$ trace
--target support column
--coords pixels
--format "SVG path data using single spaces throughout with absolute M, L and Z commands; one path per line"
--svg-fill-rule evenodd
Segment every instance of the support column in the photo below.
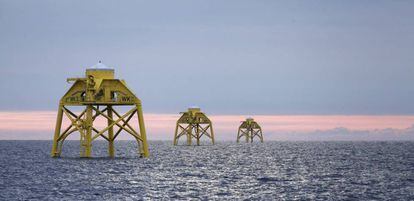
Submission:
M 192 136 L 193 124 L 189 124 L 189 126 L 187 132 L 187 144 L 189 147 L 192 143 Z
M 178 144 L 178 138 L 177 140 L 178 134 L 179 123 L 177 122 L 175 130 L 174 140 L 173 144 L 176 145 Z
M 61 104 L 59 104 L 57 117 L 55 130 L 53 142 L 51 154 L 52 157 L 58 157 L 60 156 L 60 152 L 58 149 L 58 139 L 60 135 L 61 128 L 63 115 L 63 105 Z
M 141 103 L 137 103 L 136 105 L 137 109 L 138 121 L 140 130 L 140 134 L 142 139 L 142 149 L 143 157 L 149 157 L 149 152 L 148 147 L 146 134 L 144 120 Z
M 91 157 L 92 141 L 92 133 L 93 117 L 93 113 L 92 115 L 93 110 L 92 105 L 87 105 L 86 118 L 85 124 L 84 126 L 86 127 L 86 131 L 82 144 L 84 146 L 84 150 L 83 155 L 80 156 L 82 157 L 87 157 L 87 158 Z
M 201 125 L 197 124 L 196 130 L 196 134 L 197 140 L 196 138 L 197 142 L 197 145 L 200 145 L 200 134 L 199 129 L 200 131 L 200 126 Z
M 210 123 L 210 133 L 212 141 L 213 146 L 215 144 L 214 135 L 212 123 Z
M 260 129 L 259 133 L 260 131 L 260 137 L 262 144 L 264 141 L 263 136 L 261 128 Z
M 240 135 L 240 131 L 241 129 L 239 127 L 237 135 L 237 139 L 236 142 L 239 143 Z
M 247 144 L 249 142 L 250 134 L 249 135 L 250 130 L 248 129 L 246 129 L 245 132 L 245 139 Z
M 109 157 L 113 158 L 115 156 L 114 143 L 114 135 L 113 126 L 111 126 L 108 130 L 108 151 Z M 107 111 L 108 116 L 110 119 L 108 119 L 107 123 L 109 127 L 113 122 L 113 111 L 113 109 L 111 105 L 108 105 L 107 108 L 108 108 Z M 111 118 L 112 120 L 110 120 Z
M 251 141 L 251 143 L 253 143 L 254 133 L 253 134 L 253 130 L 251 127 L 249 130 Z

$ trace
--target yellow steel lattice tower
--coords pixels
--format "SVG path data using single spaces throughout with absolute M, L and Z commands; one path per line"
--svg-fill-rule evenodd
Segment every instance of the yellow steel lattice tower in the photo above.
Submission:
M 114 70 L 105 66 L 100 62 L 96 65 L 87 69 L 85 78 L 69 78 L 67 82 L 73 82 L 72 86 L 60 100 L 52 149 L 51 153 L 52 157 L 59 157 L 62 151 L 62 147 L 65 140 L 71 133 L 78 132 L 80 135 L 80 157 L 91 157 L 92 145 L 92 141 L 100 137 L 108 141 L 108 153 L 110 157 L 114 157 L 115 153 L 114 146 L 114 141 L 122 130 L 132 135 L 136 140 L 138 144 L 138 152 L 143 157 L 148 157 L 149 154 L 141 102 L 126 85 L 125 80 L 114 79 Z M 102 117 L 107 120 L 107 126 L 99 131 L 93 124 L 97 117 Z M 115 106 L 125 106 L 130 107 L 129 111 L 122 115 L 114 109 Z M 65 115 L 70 122 L 70 125 L 62 131 L 62 120 Z M 82 106 L 83 110 L 78 114 L 68 109 L 73 106 Z M 136 115 L 138 119 L 138 129 L 134 128 L 129 122 Z
M 237 143 L 239 143 L 240 139 L 244 136 L 247 143 L 249 142 L 253 142 L 253 140 L 255 136 L 259 137 L 260 141 L 263 142 L 263 137 L 262 130 L 260 126 L 257 122 L 255 122 L 253 118 L 248 118 L 244 121 L 243 121 L 241 125 L 239 126 L 237 138 Z
M 174 145 L 178 145 L 178 141 L 181 136 L 187 136 L 187 145 L 192 145 L 192 138 L 195 138 L 197 145 L 200 145 L 200 138 L 203 136 L 209 137 L 214 145 L 214 134 L 213 130 L 212 123 L 208 117 L 204 113 L 200 111 L 200 108 L 196 107 L 190 107 L 187 112 L 181 112 L 182 116 L 178 120 L 176 126 L 174 138 Z

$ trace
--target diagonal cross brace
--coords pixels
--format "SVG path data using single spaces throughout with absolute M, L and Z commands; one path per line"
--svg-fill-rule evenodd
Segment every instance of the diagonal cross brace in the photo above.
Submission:
M 94 108 L 93 108 L 95 111 L 104 117 L 112 122 L 112 124 L 103 130 L 98 133 L 103 133 L 109 129 L 109 128 L 114 126 L 115 125 L 116 125 L 129 133 L 134 136 L 139 136 L 137 135 L 139 134 L 135 133 L 124 126 L 118 123 L 121 121 L 124 121 L 124 118 L 132 113 L 136 112 L 136 108 L 131 109 L 129 112 L 122 117 L 115 121 L 111 118 L 105 114 Z M 95 136 L 91 139 L 95 139 L 96 138 Z
M 115 134 L 113 138 L 113 140 L 116 139 L 117 135 L 118 136 L 125 126 L 126 125 L 130 126 L 129 125 L 128 123 L 130 120 L 134 115 L 136 111 L 134 111 L 134 112 L 130 114 L 128 118 L 126 120 L 122 119 L 123 123 L 124 122 L 122 126 L 124 127 L 120 127 L 116 133 Z M 134 136 L 134 134 L 130 134 L 132 135 L 137 139 L 142 141 L 142 139 L 139 134 L 136 133 Z M 133 131 L 137 132 L 134 130 L 133 130 Z
M 130 110 L 118 119 L 114 121 L 106 115 L 104 114 L 100 114 L 103 116 L 112 121 L 112 123 L 98 133 L 93 136 L 92 139 L 93 140 L 95 139 L 105 132 L 110 128 L 116 125 L 122 128 L 126 131 L 130 133 L 131 135 L 136 136 L 135 133 L 133 133 L 124 127 L 119 124 L 119 122 L 123 120 L 126 117 L 137 110 L 137 109 L 135 106 L 134 108 Z

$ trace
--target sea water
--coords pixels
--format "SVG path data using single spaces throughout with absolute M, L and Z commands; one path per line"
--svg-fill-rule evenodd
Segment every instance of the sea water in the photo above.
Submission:
M 66 141 L 61 158 L 50 158 L 51 141 L 0 141 L 0 200 L 163 200 L 187 200 L 191 199 L 212 200 L 373 200 L 414 200 L 414 142 L 270 142 L 249 144 L 230 142 L 219 142 L 212 146 L 205 142 L 203 146 L 173 146 L 170 141 L 150 141 L 150 158 L 141 158 L 137 157 L 137 147 L 134 141 L 116 141 L 116 159 L 107 158 L 107 143 L 101 140 L 93 144 L 94 159 L 79 159 L 79 141 Z

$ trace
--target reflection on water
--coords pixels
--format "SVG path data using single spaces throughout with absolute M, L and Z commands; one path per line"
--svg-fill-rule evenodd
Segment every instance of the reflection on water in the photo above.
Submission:
M 238 199 L 335 199 L 389 199 L 393 200 L 414 199 L 414 142 L 272 142 L 248 144 L 239 144 L 227 142 L 218 143 L 214 146 L 181 146 L 173 147 L 170 142 L 150 141 L 151 157 L 147 159 L 138 158 L 135 151 L 136 145 L 131 141 L 116 142 L 117 159 L 106 158 L 106 144 L 102 141 L 95 143 L 93 148 L 95 159 L 78 159 L 79 143 L 75 141 L 69 141 L 64 147 L 63 158 L 53 159 L 49 157 L 51 142 L 43 141 L 0 141 L 0 200 L 23 199 L 44 199 L 55 200 L 65 198 L 70 200 L 87 199 L 105 199 L 109 200 L 131 198 L 136 199 L 144 197 L 155 199 L 169 198 L 176 199 L 201 198 Z

